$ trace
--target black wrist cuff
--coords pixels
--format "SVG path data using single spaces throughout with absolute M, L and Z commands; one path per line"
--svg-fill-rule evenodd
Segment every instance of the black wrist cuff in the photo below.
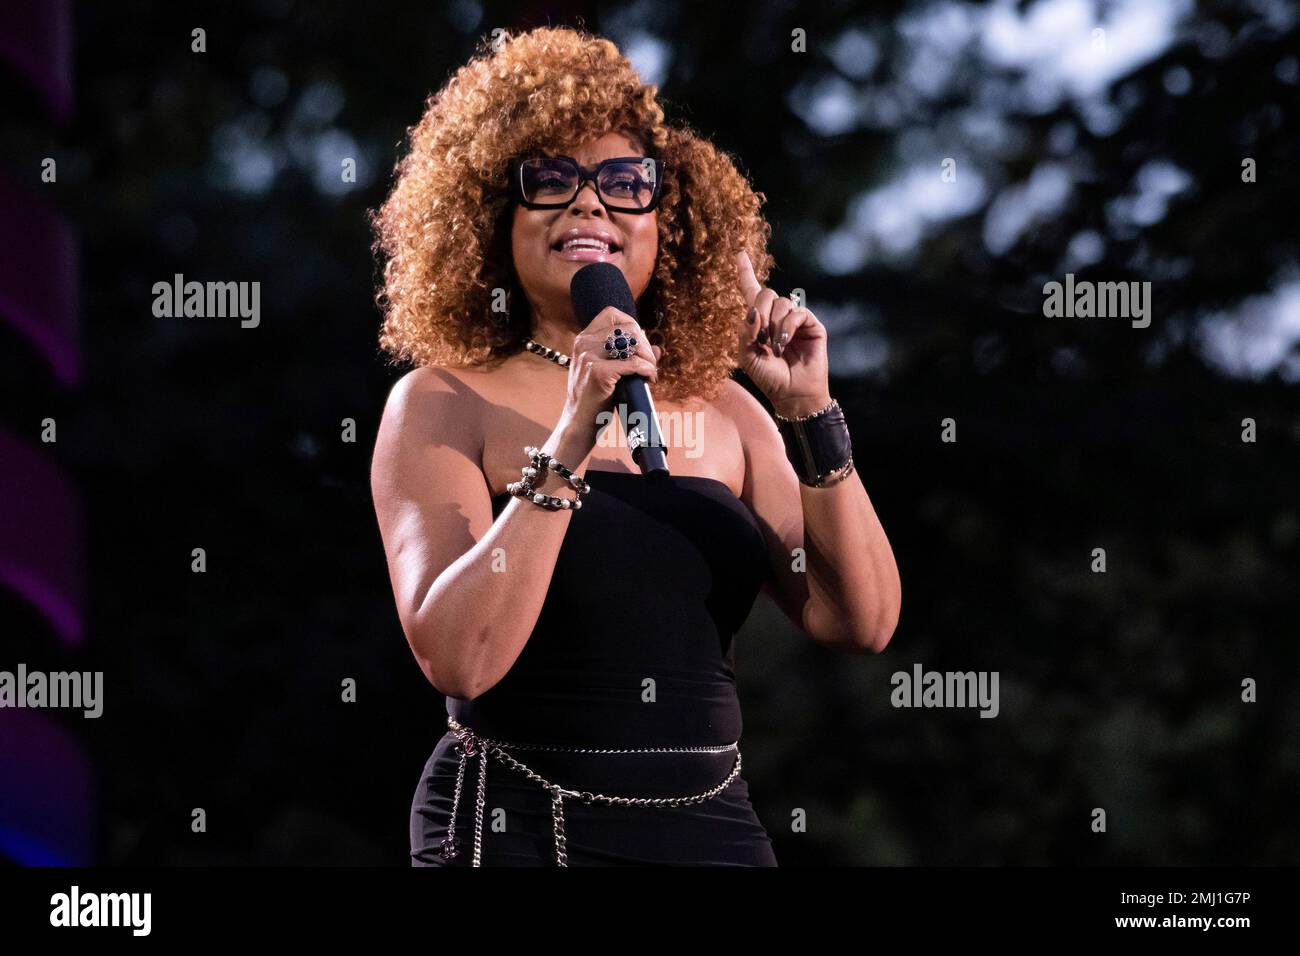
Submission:
M 783 438 L 787 455 L 803 484 L 818 486 L 826 478 L 850 462 L 852 455 L 851 439 L 844 413 L 838 402 L 833 401 L 825 411 L 800 420 L 785 420 L 778 417 L 778 429 Z

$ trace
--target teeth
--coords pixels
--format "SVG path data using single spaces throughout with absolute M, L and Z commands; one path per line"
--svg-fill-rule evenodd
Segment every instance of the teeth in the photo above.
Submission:
M 591 238 L 582 237 L 566 240 L 562 245 L 561 250 L 566 251 L 579 248 L 587 248 L 602 251 L 607 253 L 610 252 L 610 247 L 607 243 Z

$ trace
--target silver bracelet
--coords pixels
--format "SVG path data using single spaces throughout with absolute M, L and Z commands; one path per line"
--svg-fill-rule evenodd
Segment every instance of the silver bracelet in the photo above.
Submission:
M 782 416 L 774 411 L 774 417 L 780 422 L 787 423 L 807 421 L 825 414 L 834 409 L 840 407 L 838 401 L 834 398 L 825 406 L 807 415 L 795 418 L 787 418 Z

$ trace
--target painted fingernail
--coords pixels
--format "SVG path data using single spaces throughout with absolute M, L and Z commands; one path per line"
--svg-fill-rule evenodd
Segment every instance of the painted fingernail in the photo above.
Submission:
M 759 331 L 756 340 L 759 345 L 763 345 L 767 343 L 768 335 L 766 328 Z
M 756 308 L 751 307 L 747 314 L 746 319 L 747 324 L 753 324 L 755 320 L 756 312 Z

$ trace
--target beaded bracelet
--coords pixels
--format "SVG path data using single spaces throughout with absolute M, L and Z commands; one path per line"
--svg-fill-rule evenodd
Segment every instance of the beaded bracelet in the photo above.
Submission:
M 525 452 L 530 458 L 530 464 L 521 469 L 521 480 L 507 485 L 507 491 L 514 496 L 523 498 L 550 510 L 579 510 L 582 506 L 581 496 L 591 491 L 589 484 L 578 475 L 548 454 L 532 446 L 525 446 Z M 575 497 L 570 499 L 535 491 L 540 477 L 546 470 L 552 471 L 568 482 L 575 491 Z

